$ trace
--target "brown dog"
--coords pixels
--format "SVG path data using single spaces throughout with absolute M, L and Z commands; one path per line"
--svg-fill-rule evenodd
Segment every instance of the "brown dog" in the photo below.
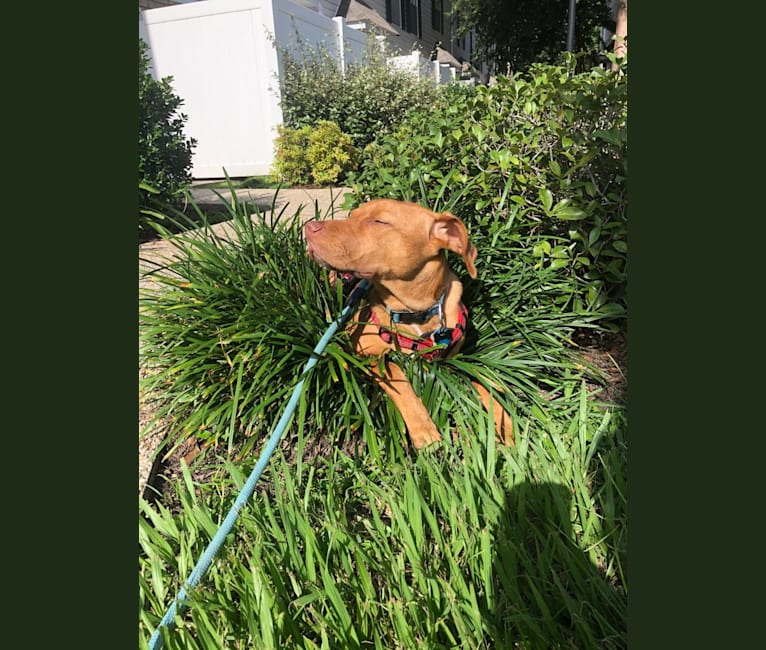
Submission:
M 448 250 L 461 255 L 472 278 L 477 276 L 474 262 L 477 252 L 462 221 L 448 212 L 437 213 L 414 203 L 377 198 L 352 211 L 347 220 L 310 221 L 303 226 L 309 256 L 322 266 L 368 279 L 372 286 L 366 303 L 349 326 L 355 351 L 361 355 L 380 358 L 394 348 L 408 353 L 419 351 L 428 358 L 453 354 L 461 348 L 467 319 L 467 311 L 461 301 L 463 287 L 459 279 L 449 268 L 443 250 Z M 372 364 L 372 375 L 401 412 L 414 447 L 419 449 L 441 439 L 441 435 L 401 368 L 386 357 Z M 498 439 L 508 444 L 514 443 L 511 418 L 483 386 L 473 383 L 485 408 L 492 408 Z

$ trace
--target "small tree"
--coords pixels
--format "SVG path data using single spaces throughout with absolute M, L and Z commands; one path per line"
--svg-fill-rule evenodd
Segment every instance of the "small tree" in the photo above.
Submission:
M 561 0 L 452 0 L 451 16 L 455 24 L 456 34 L 459 38 L 473 28 L 477 36 L 475 56 L 477 60 L 494 61 L 500 71 L 505 71 L 507 65 L 514 72 L 523 71 L 535 62 L 550 63 L 557 62 L 566 47 L 569 21 L 568 3 Z M 587 54 L 581 61 L 582 69 L 587 69 L 597 61 L 601 49 L 600 28 L 609 24 L 609 6 L 606 0 L 578 0 L 576 4 L 575 35 L 575 51 Z
M 180 206 L 184 191 L 191 182 L 192 150 L 197 145 L 195 138 L 186 138 L 183 131 L 187 116 L 177 111 L 184 101 L 172 90 L 172 77 L 155 80 L 149 72 L 150 61 L 147 44 L 139 38 L 139 103 L 138 138 L 139 150 L 138 173 L 139 186 L 147 185 L 157 190 L 156 195 L 139 189 L 139 207 L 143 208 L 166 204 Z

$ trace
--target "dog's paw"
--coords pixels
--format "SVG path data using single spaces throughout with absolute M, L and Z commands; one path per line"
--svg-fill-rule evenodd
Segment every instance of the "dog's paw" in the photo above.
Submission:
M 412 442 L 413 447 L 417 450 L 421 450 L 428 446 L 441 441 L 442 437 L 436 428 L 417 431 L 409 431 L 409 436 Z
M 416 449 L 415 452 L 419 455 L 423 455 L 440 457 L 443 450 L 446 444 L 444 439 L 437 440 L 439 441 L 429 443 L 419 449 Z

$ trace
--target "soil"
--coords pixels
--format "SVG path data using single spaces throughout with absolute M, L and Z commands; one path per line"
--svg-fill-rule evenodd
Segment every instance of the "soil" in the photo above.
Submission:
M 602 379 L 599 384 L 592 380 L 587 382 L 589 388 L 593 391 L 603 389 L 598 398 L 604 402 L 625 405 L 627 398 L 627 328 L 622 328 L 614 333 L 589 330 L 577 330 L 571 339 L 578 346 L 577 351 L 586 363 L 591 366 Z
M 574 352 L 582 358 L 584 364 L 593 368 L 595 377 L 587 380 L 588 391 L 601 403 L 625 405 L 627 396 L 627 330 L 623 328 L 614 333 L 589 330 L 578 330 L 573 334 Z M 148 480 L 149 488 L 144 491 L 144 496 L 149 499 L 158 499 L 171 508 L 177 504 L 177 499 L 170 487 L 181 475 L 181 459 L 192 465 L 192 475 L 195 481 L 203 483 L 217 471 L 213 467 L 195 467 L 191 463 L 198 451 L 193 442 L 187 441 L 166 459 L 155 462 Z M 303 458 L 308 462 L 315 457 L 328 455 L 333 442 L 326 436 L 319 435 L 306 442 Z M 151 417 L 151 405 L 140 401 L 139 428 L 143 427 Z M 296 450 L 295 441 L 286 437 L 280 445 L 287 458 L 291 458 Z M 360 442 L 349 440 L 343 443 L 344 451 L 352 453 Z M 162 436 L 162 425 L 160 422 L 152 435 L 158 441 Z

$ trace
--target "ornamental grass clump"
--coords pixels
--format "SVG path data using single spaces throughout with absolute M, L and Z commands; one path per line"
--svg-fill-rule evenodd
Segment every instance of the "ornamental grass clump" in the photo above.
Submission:
M 337 333 L 308 377 L 297 409 L 277 451 L 224 546 L 172 630 L 162 629 L 165 648 L 201 648 L 626 647 L 626 417 L 620 405 L 604 403 L 587 388 L 593 379 L 567 343 L 576 328 L 597 326 L 597 318 L 570 311 L 569 284 L 550 269 L 529 267 L 524 238 L 505 223 L 478 235 L 477 280 L 462 277 L 471 321 L 461 353 L 430 363 L 415 357 L 398 357 L 445 440 L 417 454 L 408 449 L 399 413 L 368 378 L 367 362 L 348 353 L 346 333 Z M 227 514 L 291 394 L 314 347 L 343 306 L 342 288 L 306 256 L 301 226 L 303 218 L 333 217 L 290 205 L 270 219 L 231 192 L 229 228 L 224 236 L 207 226 L 172 238 L 178 257 L 150 273 L 155 286 L 142 291 L 140 301 L 140 360 L 151 369 L 145 389 L 158 400 L 158 415 L 168 424 L 164 452 L 190 438 L 202 446 L 193 466 L 171 485 L 176 502 L 140 502 L 139 637 L 142 648 Z M 517 446 L 496 446 L 492 420 L 476 399 L 470 380 L 505 388 L 499 398 L 514 418 Z M 456 209 L 445 192 L 425 203 L 436 210 Z
M 150 370 L 145 392 L 160 396 L 157 413 L 169 426 L 168 443 L 177 444 L 191 437 L 207 448 L 237 448 L 245 454 L 267 436 L 313 348 L 343 306 L 341 287 L 331 288 L 327 272 L 308 258 L 301 228 L 301 215 L 287 215 L 287 206 L 270 224 L 255 206 L 240 203 L 232 189 L 228 234 L 224 237 L 208 226 L 172 238 L 178 259 L 151 272 L 155 287 L 143 290 L 140 299 L 140 356 Z M 510 412 L 528 409 L 576 366 L 564 344 L 574 327 L 591 325 L 590 319 L 554 309 L 556 296 L 568 287 L 549 272 L 532 272 L 520 262 L 519 244 L 503 240 L 499 229 L 495 251 L 480 246 L 479 279 L 464 278 L 471 319 L 462 353 L 434 364 L 402 355 L 401 361 L 441 430 L 451 430 L 455 417 L 465 417 L 467 432 L 482 427 L 477 415 L 482 410 L 469 385 L 472 379 L 488 386 L 507 386 L 501 398 Z M 303 435 L 308 425 L 337 441 L 351 436 L 379 449 L 378 431 L 400 431 L 395 436 L 385 435 L 383 444 L 403 444 L 401 419 L 368 381 L 367 365 L 348 351 L 346 333 L 337 334 L 307 381 L 307 389 L 289 435 Z

